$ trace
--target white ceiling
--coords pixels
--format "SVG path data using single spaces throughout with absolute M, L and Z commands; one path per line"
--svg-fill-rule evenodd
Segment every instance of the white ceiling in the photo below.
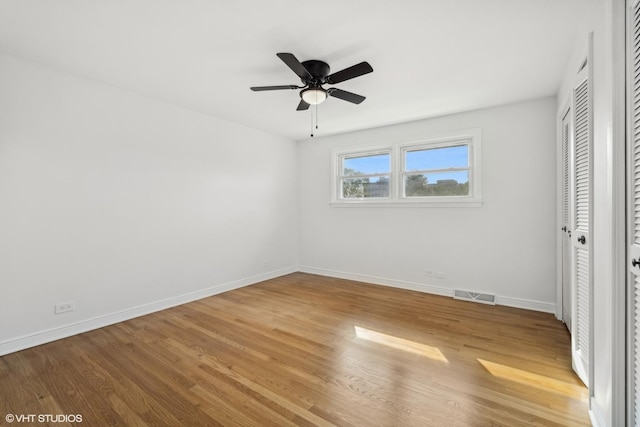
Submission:
M 319 136 L 413 120 L 555 94 L 571 50 L 581 32 L 593 0 L 374 0 L 363 1 L 335 0 L 237 0 L 0 0 L 0 51 L 161 100 L 297 140 L 309 138 L 311 113 L 295 111 L 299 100 L 297 91 L 251 92 L 249 86 L 300 84 L 298 77 L 276 56 L 276 52 L 291 52 L 300 60 L 319 59 L 329 63 L 333 72 L 366 60 L 373 66 L 375 72 L 335 86 L 368 97 L 360 106 L 332 98 L 319 106 Z

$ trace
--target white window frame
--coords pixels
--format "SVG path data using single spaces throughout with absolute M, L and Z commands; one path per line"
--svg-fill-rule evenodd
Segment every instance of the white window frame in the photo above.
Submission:
M 481 128 L 463 130 L 430 135 L 420 140 L 408 141 L 402 141 L 382 146 L 363 148 L 341 149 L 332 151 L 332 188 L 330 206 L 336 207 L 482 207 L 481 182 Z M 469 167 L 469 196 L 446 196 L 404 197 L 404 176 L 412 173 L 404 170 L 405 152 L 421 149 L 439 148 L 468 144 Z M 368 198 L 350 199 L 341 198 L 340 182 L 343 177 L 340 170 L 344 158 L 379 154 L 390 153 L 391 164 L 389 197 L 385 198 Z
M 381 148 L 372 148 L 353 150 L 341 151 L 335 152 L 333 168 L 333 174 L 334 182 L 332 194 L 332 200 L 340 201 L 340 203 L 363 202 L 379 202 L 383 201 L 387 202 L 393 199 L 394 187 L 395 189 L 393 172 L 395 163 L 393 150 L 389 147 L 383 147 Z M 389 197 L 351 198 L 341 198 L 342 193 L 341 184 L 343 179 L 377 177 L 389 176 Z M 385 173 L 354 175 L 343 175 L 342 167 L 344 159 L 371 156 L 377 155 L 389 155 L 389 172 Z

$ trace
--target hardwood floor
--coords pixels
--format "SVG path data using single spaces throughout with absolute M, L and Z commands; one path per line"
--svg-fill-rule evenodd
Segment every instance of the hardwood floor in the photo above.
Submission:
M 445 297 L 299 273 L 290 275 L 5 356 L 0 359 L 0 422 L 4 425 L 31 425 L 6 422 L 5 414 L 81 414 L 82 422 L 74 425 L 241 426 L 561 426 L 588 425 L 587 391 L 571 370 L 570 339 L 565 327 L 550 314 L 458 301 Z M 51 426 L 70 425 L 52 421 Z

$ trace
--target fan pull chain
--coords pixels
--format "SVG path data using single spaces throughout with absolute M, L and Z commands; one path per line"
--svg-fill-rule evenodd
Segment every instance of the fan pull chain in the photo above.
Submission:
M 314 137 L 314 114 L 312 108 L 311 111 L 311 132 L 310 136 L 313 137 Z M 315 104 L 315 129 L 318 129 L 318 104 Z

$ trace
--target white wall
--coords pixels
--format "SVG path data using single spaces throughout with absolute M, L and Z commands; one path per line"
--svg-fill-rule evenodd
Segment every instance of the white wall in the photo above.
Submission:
M 455 288 L 496 293 L 500 304 L 520 306 L 551 312 L 555 311 L 555 278 L 556 272 L 555 219 L 556 202 L 555 97 L 537 100 L 346 134 L 312 139 L 299 144 L 299 180 L 300 262 L 302 270 L 323 274 L 353 278 L 450 295 Z M 364 147 L 404 141 L 414 141 L 431 134 L 478 127 L 482 130 L 483 207 L 478 208 L 362 208 L 330 207 L 331 169 L 331 150 L 337 148 Z M 423 273 L 424 268 L 447 273 L 445 279 L 426 278 Z
M 297 263 L 296 143 L 72 75 L 7 56 L 0 56 L 0 354 L 217 292 L 294 270 Z M 54 304 L 74 300 L 76 311 L 54 316 Z

